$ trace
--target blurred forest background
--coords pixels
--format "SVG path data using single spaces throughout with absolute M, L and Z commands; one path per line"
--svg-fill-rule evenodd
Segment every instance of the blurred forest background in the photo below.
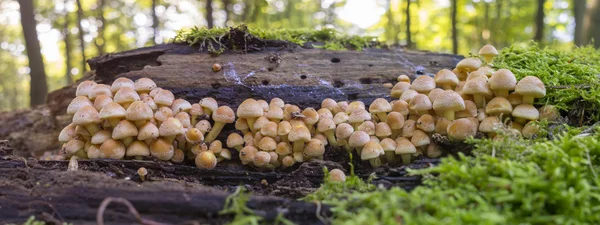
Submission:
M 305 28 L 316 29 L 331 27 L 348 34 L 371 35 L 388 44 L 398 44 L 414 49 L 462 54 L 475 53 L 483 44 L 490 43 L 499 48 L 535 40 L 541 44 L 569 51 L 577 46 L 592 43 L 593 39 L 600 40 L 600 0 L 266 0 L 35 0 L 0 0 L 0 111 L 24 108 L 44 103 L 46 93 L 73 82 L 89 69 L 84 60 L 106 53 L 121 51 L 168 42 L 173 38 L 178 30 L 195 26 L 222 27 L 244 23 L 252 27 L 269 29 L 278 28 Z

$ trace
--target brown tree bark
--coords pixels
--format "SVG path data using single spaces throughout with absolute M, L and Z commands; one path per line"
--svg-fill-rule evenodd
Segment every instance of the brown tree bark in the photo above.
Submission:
M 214 26 L 214 19 L 212 14 L 213 14 L 212 2 L 214 2 L 211 0 L 206 0 L 206 6 L 205 4 L 206 13 L 206 17 L 207 27 L 209 28 L 213 28 Z
M 227 26 L 227 21 L 233 20 L 231 12 L 232 7 L 231 2 L 231 0 L 222 0 L 223 7 L 225 12 L 224 25 L 225 28 Z
M 546 0 L 537 0 L 537 12 L 535 22 L 536 20 L 536 32 L 534 38 L 535 42 L 541 42 L 543 41 L 544 31 L 544 21 L 545 15 L 544 8 L 544 4 Z
M 452 32 L 451 30 L 452 36 L 452 50 L 453 54 L 458 54 L 458 40 L 457 21 L 457 8 L 458 8 L 457 4 L 457 0 L 452 0 L 451 3 L 451 16 Z
M 153 44 L 157 44 L 157 37 L 158 39 L 160 35 L 159 32 L 159 20 L 156 12 L 157 2 L 159 0 L 152 0 L 152 6 L 151 4 L 152 10 L 152 18 L 153 24 L 152 22 L 153 35 L 152 42 Z
M 411 14 L 410 12 L 411 0 L 406 0 L 406 11 L 405 15 L 406 19 L 406 30 L 407 44 L 407 48 L 411 49 L 413 47 L 411 31 Z
M 19 0 L 21 18 L 21 22 L 25 41 L 27 56 L 28 54 L 31 81 L 30 82 L 30 106 L 34 106 L 44 104 L 46 96 L 48 90 L 47 86 L 45 70 L 36 28 L 37 23 L 35 19 L 33 0 Z
M 584 16 L 586 9 L 586 0 L 574 0 L 572 1 L 573 7 L 573 13 L 575 22 L 574 39 L 574 43 L 576 46 L 580 46 L 586 44 L 584 41 L 583 30 L 584 32 Z
M 78 34 L 80 45 L 80 51 L 82 58 L 81 63 L 82 69 L 82 73 L 86 71 L 87 70 L 86 57 L 85 48 L 84 33 L 83 28 L 81 24 L 82 21 L 84 16 L 82 7 L 81 2 L 80 0 L 76 0 L 77 8 L 77 18 Z
M 104 16 L 104 12 L 105 2 L 107 0 L 98 0 L 97 3 L 97 10 L 96 8 L 97 14 L 97 19 L 100 25 L 98 27 L 98 36 L 95 38 L 94 43 L 96 46 L 99 55 L 103 55 L 105 51 L 104 47 L 105 47 L 106 40 L 104 37 L 104 29 L 106 25 L 106 20 Z
M 63 33 L 63 39 L 65 46 L 65 69 L 66 67 L 65 76 L 67 85 L 68 85 L 74 82 L 73 81 L 71 74 L 72 67 L 71 64 L 71 58 L 72 44 L 70 38 L 70 29 L 69 31 L 70 25 L 70 14 L 66 8 L 65 6 L 64 21 L 62 33 Z M 65 0 L 64 3 L 66 5 L 68 4 L 68 0 Z

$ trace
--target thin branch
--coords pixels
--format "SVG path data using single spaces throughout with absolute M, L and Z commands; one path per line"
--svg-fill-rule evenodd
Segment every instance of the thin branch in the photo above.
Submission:
M 128 208 L 130 213 L 133 214 L 137 222 L 144 225 L 169 225 L 171 224 L 167 224 L 158 222 L 152 220 L 144 219 L 141 216 L 132 204 L 127 200 L 123 198 L 107 197 L 102 202 L 98 210 L 96 219 L 98 225 L 104 225 L 104 221 L 103 219 L 104 213 L 108 205 L 112 202 L 120 203 L 124 205 Z

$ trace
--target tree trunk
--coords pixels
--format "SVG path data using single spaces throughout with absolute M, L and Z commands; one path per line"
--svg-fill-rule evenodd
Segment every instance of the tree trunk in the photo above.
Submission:
M 452 6 L 451 12 L 452 36 L 452 50 L 453 54 L 458 54 L 458 40 L 457 21 L 457 0 L 452 0 L 451 3 L 451 8 Z
M 595 27 L 594 23 L 597 16 L 593 13 L 596 13 L 600 3 L 599 0 L 592 0 L 590 3 L 589 7 L 587 7 L 584 17 L 584 24 L 583 33 L 584 43 L 590 43 L 592 39 Z
M 157 2 L 159 0 L 152 0 L 152 6 L 151 4 L 152 10 L 152 23 L 153 35 L 152 42 L 153 44 L 157 44 L 158 43 L 157 40 L 159 37 L 159 20 L 156 12 Z
M 78 30 L 79 30 L 78 34 L 80 45 L 80 50 L 82 58 L 81 63 L 82 69 L 82 73 L 86 71 L 87 70 L 86 65 L 87 67 L 86 60 L 85 48 L 84 33 L 83 28 L 81 24 L 82 21 L 84 16 L 82 7 L 81 2 L 80 0 L 75 0 L 77 5 L 77 22 Z
M 586 0 L 574 0 L 572 1 L 573 5 L 573 13 L 575 22 L 574 39 L 574 43 L 576 46 L 580 46 L 588 43 L 584 43 L 583 29 L 584 27 L 583 21 L 584 23 L 584 16 L 586 8 Z
M 536 32 L 534 38 L 535 41 L 539 43 L 543 42 L 544 30 L 544 20 L 545 16 L 544 9 L 544 4 L 546 0 L 537 0 L 537 5 L 536 24 Z
M 385 28 L 386 38 L 394 44 L 398 44 L 398 34 L 396 31 L 396 27 L 393 14 L 392 11 L 392 4 L 391 0 L 387 0 L 387 9 L 386 16 L 388 21 Z
M 205 7 L 206 11 L 206 17 L 207 27 L 209 28 L 213 28 L 214 25 L 213 16 L 212 0 L 207 0 L 206 3 Z
M 70 22 L 70 14 L 66 8 L 65 6 L 64 22 L 63 27 L 62 33 L 63 31 L 63 39 L 65 46 L 65 69 L 66 67 L 65 76 L 67 85 L 71 84 L 73 81 L 71 74 L 71 58 L 72 44 L 70 38 L 70 32 L 69 28 Z M 64 3 L 66 5 L 68 4 L 68 0 L 65 0 Z M 101 34 L 99 31 L 99 35 Z
M 43 59 L 41 54 L 41 50 L 36 29 L 37 23 L 35 19 L 33 0 L 19 0 L 22 26 L 29 63 L 30 73 L 30 106 L 34 106 L 44 104 L 46 96 L 48 90 L 47 85 Z
M 598 0 L 594 0 L 591 5 L 590 12 L 589 10 L 590 20 L 591 20 L 589 24 L 590 28 L 589 31 L 591 40 L 594 40 L 594 45 L 596 48 L 600 48 L 600 3 Z
M 406 15 L 405 13 L 406 21 L 406 30 L 407 44 L 407 48 L 411 49 L 413 46 L 412 42 L 411 29 L 411 16 L 410 12 L 411 0 L 406 0 Z
M 227 22 L 231 20 L 232 22 L 233 20 L 231 14 L 232 5 L 231 4 L 231 0 L 224 0 L 222 1 L 225 14 L 224 23 L 224 27 L 227 27 Z
M 98 0 L 97 3 L 97 21 L 98 19 L 100 25 L 98 27 L 98 35 L 94 41 L 95 44 L 97 48 L 98 54 L 101 55 L 105 52 L 104 48 L 106 41 L 104 34 L 104 28 L 106 25 L 106 21 L 104 15 L 105 0 Z

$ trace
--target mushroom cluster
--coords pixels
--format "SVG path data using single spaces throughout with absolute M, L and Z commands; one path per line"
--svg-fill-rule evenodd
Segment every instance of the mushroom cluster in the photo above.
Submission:
M 115 80 L 112 85 L 100 84 L 90 81 L 84 81 L 77 86 L 76 95 L 67 108 L 67 114 L 74 116 L 72 122 L 62 130 L 59 136 L 59 141 L 64 143 L 61 153 L 66 157 L 76 156 L 80 158 L 106 158 L 121 159 L 125 158 L 138 159 L 151 156 L 159 160 L 170 161 L 177 163 L 183 162 L 185 158 L 194 158 L 197 165 L 203 168 L 214 168 L 217 162 L 232 158 L 229 150 L 222 147 L 220 141 L 213 141 L 225 123 L 234 123 L 235 117 L 232 109 L 226 106 L 219 107 L 215 99 L 211 98 L 204 98 L 198 103 L 193 104 L 183 99 L 175 99 L 173 93 L 168 90 L 157 87 L 154 81 L 145 77 L 135 81 L 122 77 Z M 214 126 L 207 120 L 212 115 Z

